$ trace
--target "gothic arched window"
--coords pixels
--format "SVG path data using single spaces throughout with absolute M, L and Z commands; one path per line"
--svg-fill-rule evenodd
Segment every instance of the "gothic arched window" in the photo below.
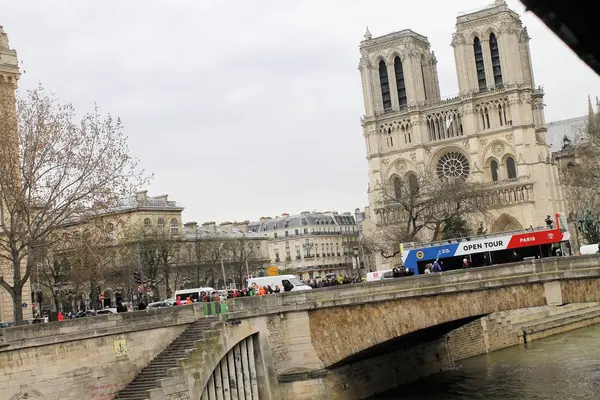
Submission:
M 419 186 L 418 182 L 417 177 L 415 174 L 411 173 L 409 174 L 408 175 L 408 182 L 409 186 L 410 194 L 413 195 L 417 194 L 419 190 Z
M 517 177 L 517 174 L 515 162 L 513 158 L 509 156 L 506 160 L 506 166 L 508 179 L 513 179 Z
M 382 59 L 379 64 L 379 74 L 381 89 L 382 98 L 384 110 L 391 109 L 392 104 L 390 91 L 389 80 L 386 63 Z
M 393 182 L 394 195 L 396 199 L 400 199 L 402 196 L 402 182 L 399 177 L 394 177 Z
M 496 160 L 492 160 L 490 164 L 490 169 L 491 173 L 492 181 L 498 181 L 498 163 Z
M 478 82 L 479 89 L 483 90 L 487 89 L 484 62 L 482 49 L 480 41 L 478 37 L 475 37 L 473 44 L 475 60 L 476 70 Z
M 403 68 L 401 59 L 397 56 L 394 60 L 394 67 L 398 98 L 399 104 L 401 107 L 407 105 L 407 99 L 406 90 L 403 72 Z
M 489 37 L 489 41 L 491 57 L 494 78 L 494 82 L 495 86 L 500 86 L 503 82 L 498 45 L 498 43 L 495 34 L 491 33 Z

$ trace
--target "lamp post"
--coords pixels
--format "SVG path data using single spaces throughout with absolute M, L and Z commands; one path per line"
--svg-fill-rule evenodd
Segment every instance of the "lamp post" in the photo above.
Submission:
M 356 246 L 353 247 L 353 252 L 355 260 L 356 269 L 357 271 L 357 275 L 360 276 L 360 269 L 359 252 L 359 248 Z
M 57 313 L 62 311 L 62 298 L 61 293 L 64 289 L 65 287 L 65 283 L 61 281 L 60 282 L 56 282 L 53 284 L 53 288 L 55 295 L 55 305 L 57 309 L 56 308 Z
M 188 277 L 185 277 L 183 280 L 185 290 L 186 289 L 188 289 L 190 285 L 191 281 L 192 280 Z

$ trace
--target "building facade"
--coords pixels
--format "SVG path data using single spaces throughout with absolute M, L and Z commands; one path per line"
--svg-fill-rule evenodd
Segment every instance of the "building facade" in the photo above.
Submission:
M 529 36 L 518 15 L 501 0 L 497 0 L 492 5 L 478 11 L 458 15 L 452 39 L 459 91 L 457 96 L 445 99 L 440 96 L 436 58 L 426 37 L 408 29 L 374 38 L 368 30 L 360 46 L 361 57 L 359 67 L 362 80 L 365 114 L 362 119 L 369 169 L 369 207 L 375 229 L 390 220 L 387 207 L 381 199 L 382 188 L 393 184 L 395 179 L 409 179 L 421 169 L 432 168 L 440 179 L 461 177 L 482 184 L 488 192 L 490 217 L 483 222 L 488 231 L 496 232 L 542 225 L 546 215 L 565 211 L 564 196 L 558 182 L 558 172 L 548 147 L 543 107 L 543 90 L 535 86 L 529 47 Z M 381 259 L 377 259 L 378 267 L 386 263 Z
M 168 195 L 148 196 L 147 191 L 141 190 L 133 196 L 118 200 L 113 204 L 98 210 L 90 210 L 89 215 L 78 220 L 67 223 L 56 232 L 53 241 L 53 259 L 59 261 L 74 255 L 78 258 L 89 255 L 88 269 L 97 269 L 96 273 L 82 274 L 73 271 L 73 264 L 65 271 L 65 276 L 60 276 L 60 270 L 47 264 L 47 260 L 42 257 L 32 274 L 32 285 L 36 293 L 42 292 L 41 296 L 35 296 L 34 300 L 41 303 L 41 310 L 55 311 L 56 305 L 63 310 L 75 310 L 107 306 L 113 307 L 120 301 L 127 302 L 141 298 L 156 289 L 162 296 L 166 291 L 164 276 L 154 276 L 148 277 L 143 273 L 149 268 L 143 268 L 139 249 L 135 247 L 145 240 L 143 233 L 151 234 L 163 243 L 155 245 L 169 248 L 169 261 L 175 265 L 179 255 L 175 245 L 182 238 L 182 213 L 184 209 L 174 201 L 168 199 Z M 140 279 L 145 281 L 145 285 L 135 281 L 136 271 Z M 89 281 L 94 281 L 96 286 L 91 290 Z M 151 284 L 146 281 L 150 279 L 161 280 Z M 170 287 L 176 282 L 170 282 Z
M 360 272 L 359 268 L 360 260 L 358 237 L 358 230 L 355 218 L 351 213 L 323 212 L 304 212 L 297 215 L 283 214 L 276 218 L 265 217 L 256 222 L 250 223 L 249 230 L 263 235 L 268 238 L 268 250 L 270 261 L 270 266 L 277 266 L 280 274 L 289 273 L 296 273 L 303 279 L 324 278 L 329 274 L 353 276 Z
M 576 168 L 582 168 L 582 160 L 589 157 L 596 158 L 599 157 L 593 153 L 597 151 L 596 144 L 588 146 L 588 129 L 592 126 L 600 126 L 600 99 L 596 97 L 596 108 L 595 112 L 590 98 L 588 96 L 588 115 L 548 123 L 548 139 L 552 155 L 557 164 L 561 181 L 565 182 L 577 172 Z M 565 187 L 565 197 L 567 205 L 567 214 L 571 236 L 571 244 L 576 255 L 582 245 L 594 243 L 587 243 L 580 229 L 580 222 L 584 217 L 580 211 L 581 200 L 579 190 L 570 190 Z
M 19 185 L 19 165 L 18 160 L 19 148 L 19 141 L 17 127 L 16 100 L 15 92 L 20 74 L 17 53 L 14 49 L 10 48 L 8 37 L 2 26 L 0 26 L 0 155 L 0 162 L 12 164 L 0 166 L 0 173 L 9 174 L 15 173 L 15 185 Z M 8 291 L 0 286 L 0 321 L 13 322 L 13 301 Z M 24 319 L 30 319 L 32 315 L 32 307 L 29 300 L 31 291 L 30 280 L 24 285 L 22 293 L 23 301 L 22 307 Z M 13 284 L 13 268 L 10 262 L 4 258 L 0 257 L 0 275 L 9 284 Z M 9 216 L 0 202 L 0 217 L 5 225 L 9 223 Z M 6 184 L 11 184 L 13 179 L 1 179 Z M 27 261 L 23 260 L 22 265 Z

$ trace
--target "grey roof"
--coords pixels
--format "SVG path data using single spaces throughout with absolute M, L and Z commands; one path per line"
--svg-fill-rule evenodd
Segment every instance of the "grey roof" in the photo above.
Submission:
M 333 213 L 309 212 L 305 212 L 297 215 L 290 215 L 267 219 L 249 224 L 249 230 L 256 232 L 262 232 L 288 228 L 294 228 L 318 225 L 328 226 L 351 225 L 356 225 L 354 217 L 351 213 L 345 213 L 341 214 Z
M 563 139 L 566 135 L 570 139 L 573 145 L 581 143 L 584 139 L 586 126 L 589 116 L 582 116 L 579 117 L 563 120 L 547 123 L 547 142 L 550 147 L 551 152 L 557 152 L 562 150 L 563 144 Z
M 234 227 L 226 229 L 220 226 L 214 225 L 211 227 L 200 226 L 192 227 L 183 227 L 182 233 L 183 239 L 193 240 L 213 237 L 238 238 L 244 237 L 248 239 L 266 239 L 266 235 L 254 232 L 244 232 Z

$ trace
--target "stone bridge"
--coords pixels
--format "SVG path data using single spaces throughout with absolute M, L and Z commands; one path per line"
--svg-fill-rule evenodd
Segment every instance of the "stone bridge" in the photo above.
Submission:
M 358 399 L 453 366 L 444 334 L 476 319 L 494 312 L 538 306 L 600 301 L 600 256 L 580 256 L 540 260 L 508 265 L 411 277 L 394 280 L 261 297 L 245 298 L 229 301 L 229 313 L 218 318 L 203 317 L 201 305 L 177 307 L 6 329 L 0 349 L 0 399 L 7 399 L 165 399 Z

